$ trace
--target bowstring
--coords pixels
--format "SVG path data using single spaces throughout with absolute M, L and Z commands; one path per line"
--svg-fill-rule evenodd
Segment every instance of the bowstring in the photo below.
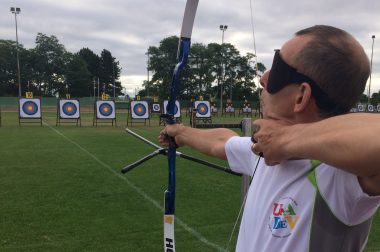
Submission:
M 259 69 L 258 68 L 258 61 L 256 48 L 256 44 L 254 26 L 253 5 L 253 0 L 250 0 L 250 16 L 252 33 L 253 41 L 253 47 L 254 51 L 255 63 L 256 77 L 260 77 L 258 74 Z M 228 251 L 230 245 L 234 234 L 238 223 L 245 205 L 249 189 L 244 197 L 243 201 L 240 207 L 238 215 L 236 219 L 228 242 L 226 247 L 226 251 Z M 250 180 L 250 187 L 252 183 L 259 164 L 261 160 L 261 156 L 258 156 L 258 158 Z M 258 94 L 260 100 L 260 88 L 258 88 L 259 93 Z M 262 117 L 262 113 L 259 113 L 259 116 Z
M 230 245 L 234 234 L 238 223 L 245 205 L 248 193 L 248 190 L 244 197 L 243 201 L 240 207 L 238 215 L 234 223 L 234 225 L 226 247 L 226 251 L 228 251 Z M 261 159 L 261 155 L 260 157 L 259 155 L 256 163 L 255 168 L 251 176 L 250 183 L 250 187 L 252 183 L 257 169 Z

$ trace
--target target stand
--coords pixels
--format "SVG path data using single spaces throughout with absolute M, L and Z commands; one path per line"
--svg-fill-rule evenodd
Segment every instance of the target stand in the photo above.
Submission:
M 368 113 L 372 113 L 377 112 L 375 110 L 375 106 L 371 104 L 367 104 L 367 111 Z
M 39 98 L 26 98 L 22 97 L 18 99 L 19 107 L 18 105 L 19 113 L 19 126 L 21 126 L 21 123 L 39 123 L 42 128 L 42 122 L 41 103 L 41 99 Z
M 214 116 L 218 117 L 218 111 L 217 104 L 214 102 L 212 102 L 211 105 L 210 110 L 211 108 L 211 115 Z
M 151 103 L 151 115 L 155 114 L 159 114 L 159 116 L 162 112 L 162 108 L 160 103 L 158 102 L 155 102 Z
M 204 124 L 211 124 L 212 122 L 211 109 L 209 101 L 195 101 L 194 104 L 194 108 L 192 112 L 192 116 L 190 118 L 190 126 L 191 124 L 193 128 L 194 127 L 201 122 Z
M 137 100 L 135 101 L 131 101 L 130 104 L 130 108 L 128 112 L 127 121 L 127 126 L 131 125 L 131 127 L 133 123 L 143 123 L 145 127 L 148 120 L 149 125 L 150 127 L 150 114 L 149 105 L 147 101 Z
M 234 118 L 235 116 L 235 109 L 233 103 L 230 101 L 228 101 L 225 105 L 224 111 L 221 112 L 224 114 L 225 117 L 228 113 L 229 114 L 231 118 L 233 114 Z
M 109 123 L 113 126 L 115 125 L 116 127 L 116 113 L 115 104 L 114 100 L 96 100 L 94 104 L 94 105 L 93 126 L 97 126 L 98 123 Z
M 250 103 L 246 101 L 244 102 L 243 102 L 240 109 L 239 110 L 238 116 L 239 115 L 240 117 L 241 113 L 243 115 L 252 117 L 252 108 L 251 103 Z
M 180 104 L 178 100 L 176 100 L 175 103 L 174 113 L 174 117 L 177 123 L 181 121 L 181 113 Z M 164 100 L 163 105 L 163 114 L 167 114 L 167 112 L 168 100 Z M 166 125 L 166 123 L 164 117 L 160 116 L 159 121 L 159 125 Z
M 188 116 L 190 117 L 190 121 L 191 119 L 194 107 L 194 103 L 195 99 L 193 97 L 189 102 L 186 110 L 185 111 L 185 117 L 189 117 Z
M 80 128 L 81 126 L 80 107 L 80 103 L 78 99 L 59 99 L 58 102 L 57 107 L 57 111 L 56 126 L 60 125 L 62 123 L 74 123 L 77 127 L 79 123 Z

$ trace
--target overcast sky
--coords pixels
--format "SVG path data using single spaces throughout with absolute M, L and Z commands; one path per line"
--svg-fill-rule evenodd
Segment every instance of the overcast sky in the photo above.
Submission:
M 21 13 L 17 16 L 19 41 L 26 48 L 35 48 L 35 39 L 38 32 L 48 35 L 55 35 L 67 50 L 74 53 L 86 46 L 99 55 L 103 49 L 108 49 L 120 63 L 122 70 L 122 84 L 127 90 L 129 94 L 133 94 L 137 88 L 141 88 L 142 81 L 147 79 L 147 58 L 145 54 L 149 46 L 158 46 L 161 39 L 174 35 L 179 35 L 186 0 L 27 0 L 0 0 L 0 39 L 6 39 L 15 40 L 15 22 L 14 17 L 10 11 L 10 7 L 21 7 Z M 374 42 L 371 91 L 378 92 L 380 88 L 380 0 L 321 0 L 317 1 L 303 0 L 251 0 L 253 9 L 253 25 L 255 33 L 258 61 L 264 63 L 266 67 L 270 67 L 273 55 L 273 49 L 278 48 L 298 30 L 317 24 L 327 24 L 341 28 L 349 32 L 358 39 L 371 59 L 372 41 L 372 35 L 376 35 Z M 194 24 L 192 41 L 207 44 L 213 42 L 221 43 L 222 35 L 219 25 L 224 24 L 229 26 L 224 35 L 224 42 L 233 44 L 241 53 L 254 52 L 251 19 L 250 0 L 200 0 Z

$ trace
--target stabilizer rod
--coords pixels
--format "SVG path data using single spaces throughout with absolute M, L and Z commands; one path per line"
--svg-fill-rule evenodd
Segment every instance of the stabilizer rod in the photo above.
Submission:
M 148 144 L 156 148 L 156 150 L 150 154 L 142 158 L 135 162 L 124 167 L 121 171 L 122 173 L 126 173 L 137 167 L 139 165 L 160 154 L 165 155 L 167 155 L 168 150 L 157 145 L 127 128 L 126 132 L 134 136 Z M 201 164 L 205 165 L 209 167 L 214 168 L 221 171 L 238 176 L 242 175 L 233 171 L 226 167 L 212 163 L 207 161 L 184 154 L 180 152 L 176 151 L 176 155 L 184 159 L 185 159 Z

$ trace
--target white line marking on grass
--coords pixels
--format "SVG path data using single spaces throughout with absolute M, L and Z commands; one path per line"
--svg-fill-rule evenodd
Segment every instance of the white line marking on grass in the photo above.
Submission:
M 164 212 L 164 208 L 155 200 L 148 195 L 140 188 L 135 185 L 127 179 L 127 177 L 117 172 L 111 167 L 107 164 L 102 161 L 83 147 L 63 134 L 63 133 L 54 128 L 44 121 L 43 124 L 47 126 L 59 135 L 61 136 L 71 143 L 76 146 L 85 153 L 102 166 L 107 169 L 122 180 L 126 181 L 128 185 L 144 198 L 151 203 L 162 212 Z M 219 251 L 227 251 L 218 245 L 213 243 L 206 238 L 201 234 L 177 217 L 175 217 L 176 222 L 183 228 L 202 242 L 207 245 Z

